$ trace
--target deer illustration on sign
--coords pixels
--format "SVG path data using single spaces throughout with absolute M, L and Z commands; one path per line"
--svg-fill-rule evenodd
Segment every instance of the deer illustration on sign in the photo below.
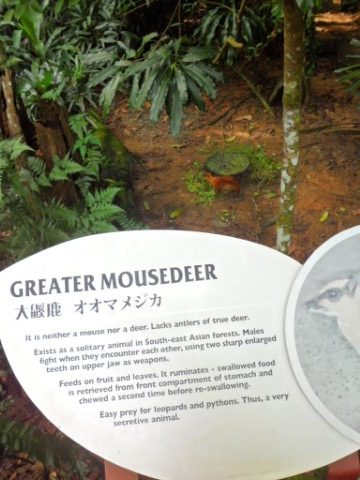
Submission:
M 360 354 L 360 288 L 358 280 L 352 274 L 344 278 L 339 278 L 331 281 L 322 288 L 317 296 L 305 302 L 305 305 L 308 311 L 334 317 L 336 317 L 338 326 L 341 332 L 347 340 L 355 349 Z

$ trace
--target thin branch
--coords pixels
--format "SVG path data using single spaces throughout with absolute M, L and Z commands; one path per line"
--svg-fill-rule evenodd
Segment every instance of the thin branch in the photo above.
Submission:
M 242 1 L 238 10 L 236 18 L 238 24 L 240 23 L 242 14 L 246 4 L 247 0 L 242 0 Z
M 237 102 L 224 112 L 209 122 L 201 126 L 203 126 L 203 127 L 215 124 L 216 123 L 223 119 L 227 121 L 231 120 L 231 119 L 236 112 L 240 105 L 242 104 L 251 98 L 251 95 L 247 95 L 249 96 L 244 97 Z
M 304 134 L 313 133 L 322 131 L 326 130 L 335 131 L 345 130 L 350 132 L 354 130 L 357 131 L 358 126 L 360 125 L 354 122 L 347 122 L 349 123 L 333 124 L 329 123 L 317 126 L 310 127 L 302 129 L 301 128 L 301 133 Z
M 261 93 L 258 88 L 258 87 L 253 84 L 241 71 L 241 70 L 236 67 L 233 67 L 236 72 L 245 82 L 250 88 L 260 101 L 266 110 L 274 117 L 275 115 L 273 110 L 267 101 Z
M 171 26 L 176 14 L 177 13 L 181 3 L 181 0 L 178 0 L 178 1 L 173 12 L 169 21 L 167 25 L 161 35 L 158 43 L 159 43 Z
M 217 54 L 212 61 L 213 66 L 214 65 L 218 64 L 219 61 L 224 52 L 228 45 L 228 39 L 226 39 L 220 49 Z

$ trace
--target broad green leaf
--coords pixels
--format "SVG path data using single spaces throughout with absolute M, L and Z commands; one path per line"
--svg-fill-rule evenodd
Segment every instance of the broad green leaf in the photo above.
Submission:
M 206 38 L 206 43 L 209 44 L 212 42 L 215 36 L 217 29 L 221 24 L 223 21 L 224 17 L 228 16 L 228 12 L 222 12 L 215 16 L 214 16 L 211 27 L 208 32 Z
M 143 61 L 136 63 L 130 64 L 125 73 L 125 78 L 127 78 L 131 76 L 144 71 L 151 68 L 160 63 L 163 59 L 159 54 L 158 54 L 147 58 Z
M 220 7 L 216 7 L 208 12 L 204 17 L 202 20 L 200 27 L 200 31 L 203 37 L 205 35 L 209 28 L 213 20 L 216 15 L 220 10 Z M 210 43 L 212 39 L 207 40 L 206 38 L 206 43 Z
M 146 73 L 139 91 L 138 92 L 137 98 L 134 98 L 130 105 L 135 109 L 140 109 L 143 105 L 147 98 L 156 78 L 158 74 L 158 73 L 157 69 L 153 68 L 153 69 L 147 71 Z
M 216 90 L 215 85 L 211 78 L 207 75 L 204 72 L 201 68 L 199 64 L 192 64 L 190 65 L 184 66 L 184 70 L 188 76 L 197 83 L 200 88 L 204 89 L 211 99 L 216 97 Z
M 20 22 L 21 27 L 24 33 L 28 38 L 31 42 L 33 47 L 40 56 L 44 56 L 44 44 L 40 39 L 40 35 L 41 27 L 44 17 L 41 6 L 36 4 L 34 1 L 30 3 L 27 3 L 25 9 L 20 10 L 16 12 L 18 18 Z
M 156 80 L 154 84 L 154 93 L 152 99 L 152 105 L 150 111 L 150 121 L 157 122 L 161 111 L 165 103 L 166 98 L 170 85 L 171 79 L 169 70 L 164 70 Z
M 132 108 L 136 108 L 134 106 L 136 103 L 138 97 L 139 91 L 140 74 L 137 74 L 133 76 L 132 85 L 129 98 L 129 104 Z
M 102 83 L 109 78 L 114 76 L 115 74 L 119 72 L 119 68 L 116 66 L 112 66 L 107 68 L 103 69 L 91 76 L 89 82 L 88 82 L 86 87 L 91 88 L 98 85 Z
M 156 32 L 152 32 L 146 35 L 142 38 L 142 43 L 141 41 L 142 46 L 143 46 L 150 42 L 155 38 L 158 37 L 158 33 Z
M 207 60 L 213 58 L 215 51 L 213 48 L 207 47 L 191 47 L 188 51 L 188 52 L 182 59 L 183 61 L 187 63 L 191 63 L 203 60 Z
M 105 115 L 108 115 L 114 98 L 117 91 L 120 83 L 122 79 L 122 75 L 119 73 L 117 73 L 104 88 L 100 96 L 100 104 L 102 105 L 104 112 Z
M 13 45 L 15 48 L 19 48 L 21 43 L 22 31 L 20 30 L 15 30 L 13 33 L 12 37 L 12 41 Z
M 179 69 L 175 69 L 175 77 L 178 93 L 179 91 L 180 98 L 183 104 L 185 104 L 188 100 L 188 90 L 185 76 L 183 72 Z
M 56 28 L 55 28 L 49 37 L 49 38 L 46 43 L 48 47 L 50 45 L 51 45 L 54 40 L 64 31 L 65 27 L 58 27 Z
M 188 89 L 190 97 L 192 101 L 197 107 L 200 111 L 205 111 L 206 109 L 202 94 L 197 85 L 192 79 L 188 77 L 187 80 Z
M 99 64 L 109 62 L 114 62 L 114 61 L 117 57 L 117 55 L 113 52 L 108 51 L 104 51 L 100 50 L 102 51 L 91 51 L 83 55 L 83 63 L 86 65 Z
M 136 56 L 136 51 L 132 48 L 129 47 L 124 43 L 120 41 L 118 41 L 118 45 L 125 51 L 126 58 L 130 59 L 134 59 Z
M 208 65 L 201 63 L 201 69 L 203 73 L 207 75 L 211 78 L 218 82 L 222 82 L 223 80 L 223 76 L 222 72 L 220 72 L 216 71 L 214 67 L 210 65 Z
M 170 117 L 171 135 L 176 136 L 179 134 L 182 122 L 183 116 L 183 106 L 181 97 L 178 89 L 177 84 L 174 78 L 172 81 L 167 99 L 167 112 Z
M 1 65 L 0 64 L 1 68 L 6 68 L 10 69 L 15 66 L 24 61 L 20 58 L 14 56 L 10 56 L 12 57 L 7 58 L 5 62 Z
M 25 11 L 27 7 L 27 2 L 23 1 L 19 1 L 15 3 L 15 10 L 14 14 L 18 21 Z
M 253 34 L 251 26 L 249 20 L 246 16 L 243 16 L 242 19 L 242 36 L 246 41 L 246 43 L 252 44 L 253 42 Z
M 57 17 L 60 14 L 64 4 L 64 0 L 57 0 L 55 5 L 54 8 L 54 12 Z

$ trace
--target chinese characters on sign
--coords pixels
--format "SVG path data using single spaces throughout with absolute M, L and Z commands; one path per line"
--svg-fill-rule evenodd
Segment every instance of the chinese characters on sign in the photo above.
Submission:
M 162 297 L 155 293 L 149 294 L 146 293 L 142 295 L 128 296 L 122 298 L 106 299 L 102 299 L 94 298 L 93 301 L 85 302 L 81 299 L 78 303 L 74 304 L 74 312 L 83 315 L 91 312 L 98 313 L 103 313 L 106 308 L 112 311 L 117 310 L 122 311 L 129 308 L 140 309 L 145 306 L 151 306 L 149 308 L 160 307 L 162 303 Z M 31 319 L 41 318 L 60 317 L 62 314 L 62 304 L 58 302 L 43 303 L 34 303 L 27 306 L 23 304 L 15 310 L 17 311 L 16 320 L 33 318 Z

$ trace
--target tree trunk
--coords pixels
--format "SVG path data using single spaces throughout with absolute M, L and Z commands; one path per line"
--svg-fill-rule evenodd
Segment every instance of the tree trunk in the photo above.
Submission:
M 8 128 L 11 137 L 17 136 L 21 138 L 23 135 L 19 117 L 17 113 L 12 76 L 12 72 L 7 69 L 3 73 L 1 79 L 2 89 L 6 103 L 6 113 Z
M 284 0 L 284 82 L 283 105 L 283 166 L 281 174 L 280 195 L 280 211 L 277 224 L 277 239 L 276 246 L 279 251 L 288 254 L 291 242 L 296 192 L 299 157 L 299 143 L 301 112 L 302 80 L 304 64 L 304 16 L 294 0 Z
M 0 137 L 17 137 L 24 140 L 24 137 L 16 105 L 15 91 L 13 81 L 13 75 L 11 70 L 5 68 L 1 73 L 0 78 Z M 4 64 L 7 58 L 5 48 L 0 40 L 0 64 Z M 26 161 L 26 155 L 23 154 L 18 157 L 16 164 L 16 168 L 21 168 Z
M 62 108 L 53 102 L 40 102 L 38 106 L 38 120 L 35 124 L 36 137 L 40 152 L 48 171 L 52 170 L 53 164 L 53 157 L 56 156 L 63 159 L 73 145 L 74 141 L 72 133 L 68 125 L 65 113 Z M 76 190 L 72 182 L 68 181 L 57 182 L 52 191 L 53 196 L 57 198 L 67 205 L 72 205 L 76 203 L 78 199 Z

